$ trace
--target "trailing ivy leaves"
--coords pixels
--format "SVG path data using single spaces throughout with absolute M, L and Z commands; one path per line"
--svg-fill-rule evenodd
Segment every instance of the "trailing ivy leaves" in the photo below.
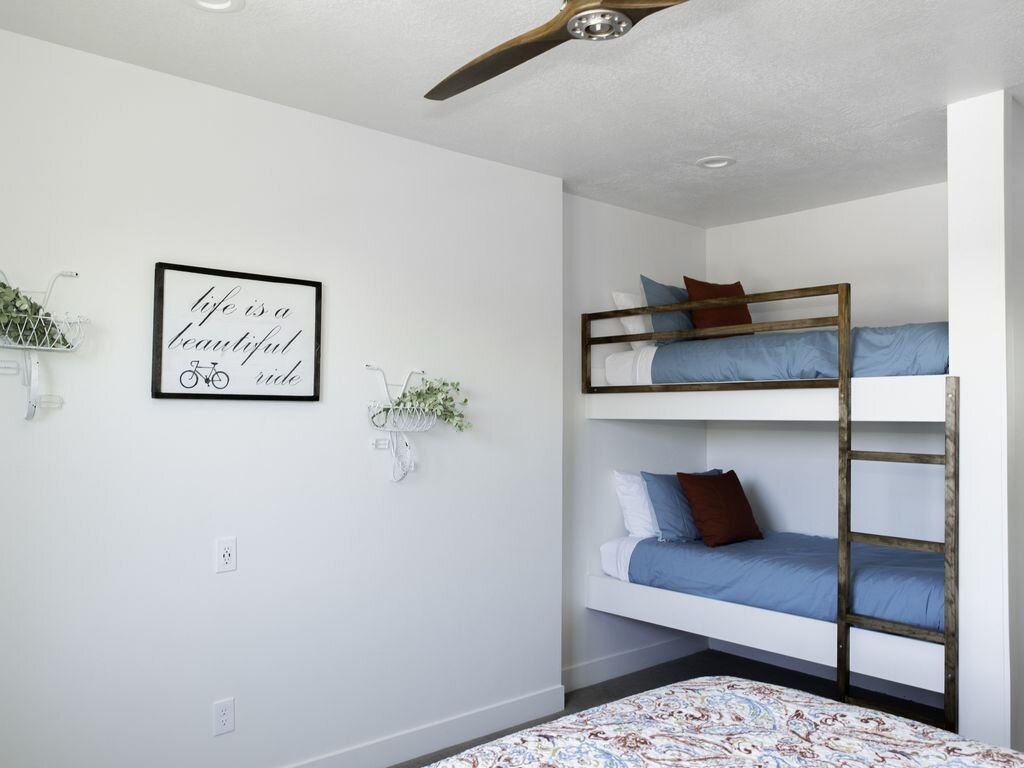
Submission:
M 394 401 L 395 406 L 407 406 L 418 407 L 436 415 L 441 420 L 449 424 L 458 432 L 462 432 L 472 426 L 460 408 L 468 404 L 468 399 L 461 396 L 460 383 L 443 379 L 423 379 L 418 385 L 410 387 Z
M 42 306 L 16 288 L 0 281 L 0 338 L 6 337 L 14 345 L 55 349 L 67 349 L 71 346 L 49 313 L 45 312 Z

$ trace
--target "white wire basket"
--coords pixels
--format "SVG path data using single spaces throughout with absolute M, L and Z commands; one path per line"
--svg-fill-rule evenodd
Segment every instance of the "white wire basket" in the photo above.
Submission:
M 85 336 L 85 326 L 88 321 L 81 317 L 68 315 L 64 316 L 54 316 L 47 313 L 32 315 L 9 315 L 5 321 L 0 321 L 0 348 L 49 351 L 72 351 L 79 347 Z
M 436 424 L 438 419 L 437 415 L 421 407 L 415 406 L 400 405 L 396 406 L 379 401 L 370 403 L 368 410 L 368 415 L 371 426 L 380 431 L 409 433 L 424 432 L 433 428 Z

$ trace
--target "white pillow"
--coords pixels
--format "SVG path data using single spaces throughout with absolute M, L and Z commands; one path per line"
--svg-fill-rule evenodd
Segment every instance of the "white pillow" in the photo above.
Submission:
M 627 334 L 653 333 L 653 327 L 650 315 L 638 315 L 634 316 L 619 318 Z M 631 309 L 647 305 L 641 295 L 617 291 L 612 291 L 612 299 L 617 309 Z M 654 345 L 654 341 L 636 341 L 630 343 L 634 350 Z
M 648 494 L 645 482 L 640 474 L 613 471 L 614 484 L 620 505 L 625 526 L 630 536 L 643 538 L 660 537 L 660 533 Z

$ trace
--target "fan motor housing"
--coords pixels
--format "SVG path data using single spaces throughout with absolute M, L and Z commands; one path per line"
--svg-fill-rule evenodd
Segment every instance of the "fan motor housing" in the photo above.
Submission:
M 632 28 L 632 22 L 626 15 L 618 11 L 599 8 L 579 13 L 572 17 L 567 24 L 567 30 L 573 38 L 584 40 L 597 41 L 616 39 L 626 34 Z

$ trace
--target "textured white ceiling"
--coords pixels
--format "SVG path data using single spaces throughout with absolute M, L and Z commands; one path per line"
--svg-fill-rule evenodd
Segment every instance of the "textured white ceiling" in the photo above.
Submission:
M 560 0 L 249 0 L 242 14 L 205 14 L 181 0 L 0 0 L 0 27 L 36 37 L 474 155 L 563 177 L 570 192 L 704 226 L 746 220 L 943 180 L 945 103 L 1024 82 L 1024 0 L 693 0 L 642 21 L 626 38 L 606 43 L 571 42 L 448 102 L 428 102 L 421 95 L 448 73 L 485 50 L 554 16 Z M 697 168 L 692 161 L 707 154 L 730 154 L 740 163 L 717 173 Z

